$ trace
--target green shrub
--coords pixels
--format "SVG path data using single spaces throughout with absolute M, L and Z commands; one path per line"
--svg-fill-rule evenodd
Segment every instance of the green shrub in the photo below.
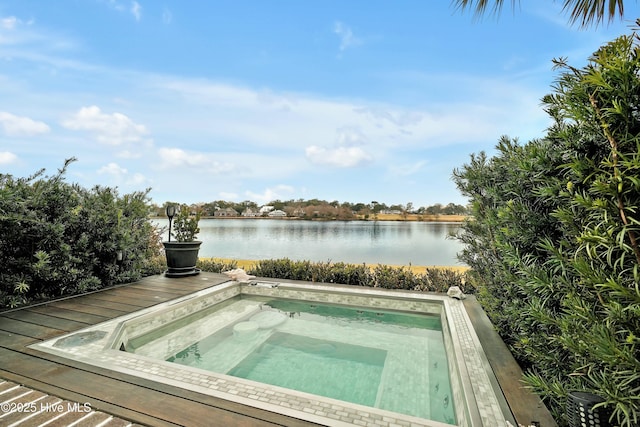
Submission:
M 268 260 L 264 260 L 257 262 L 255 266 L 247 271 L 248 273 L 256 276 L 286 279 L 313 281 L 313 275 L 311 271 L 311 263 L 308 261 L 293 261 L 284 257 L 284 259 Z
M 409 290 L 416 289 L 420 281 L 420 277 L 415 275 L 409 270 L 407 270 L 403 267 L 396 268 L 384 265 L 377 265 L 373 271 L 373 286 L 388 289 L 400 289 Z
M 470 163 L 453 172 L 457 187 L 471 199 L 473 218 L 465 223 L 459 239 L 466 244 L 460 258 L 473 268 L 468 280 L 478 289 L 478 297 L 503 338 L 526 371 L 525 382 L 544 397 L 560 425 L 566 425 L 565 409 L 567 394 L 573 390 L 589 391 L 605 399 L 604 406 L 613 410 L 615 425 L 630 427 L 640 424 L 640 179 L 640 49 L 638 36 L 634 33 L 607 44 L 594 54 L 584 68 L 577 69 L 560 60 L 555 63 L 563 71 L 554 86 L 554 93 L 543 98 L 545 108 L 554 121 L 544 138 L 522 145 L 504 136 L 499 143 L 496 155 L 489 159 L 484 153 L 472 155 Z
M 0 175 L 0 255 L 4 265 L 0 272 L 0 307 L 14 307 L 31 301 L 84 292 L 141 278 L 142 274 L 157 269 L 151 260 L 158 252 L 158 233 L 147 219 L 148 209 L 147 191 L 119 196 L 116 190 L 102 187 L 87 189 L 63 181 L 67 166 L 75 159 L 69 159 L 58 173 L 46 178 L 42 170 L 27 178 L 15 178 L 10 175 Z
M 196 263 L 196 267 L 205 272 L 221 273 L 225 271 L 232 270 L 237 268 L 237 264 L 235 261 L 225 262 L 217 261 L 211 258 L 199 258 Z
M 327 262 L 328 263 L 319 265 L 326 265 L 325 271 L 328 271 L 323 277 L 317 274 L 316 275 L 316 280 L 331 283 L 337 283 L 349 285 L 366 286 L 371 286 L 371 273 L 369 268 L 364 264 L 351 264 L 339 262 L 340 263 L 331 263 Z
M 199 209 L 193 215 L 190 207 L 185 204 L 180 204 L 177 208 L 173 224 L 173 234 L 177 242 L 191 242 L 195 240 L 200 230 L 198 225 L 201 217 L 201 213 Z

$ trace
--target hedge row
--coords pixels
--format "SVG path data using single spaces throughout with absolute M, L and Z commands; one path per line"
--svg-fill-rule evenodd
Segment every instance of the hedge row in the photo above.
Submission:
M 476 290 L 465 281 L 466 273 L 461 273 L 451 269 L 428 268 L 425 273 L 413 273 L 409 268 L 378 265 L 372 268 L 364 264 L 356 264 L 324 262 L 297 261 L 284 258 L 280 259 L 258 261 L 254 267 L 248 269 L 247 273 L 255 276 L 273 278 L 297 280 L 313 282 L 331 283 L 392 289 L 398 289 L 437 292 L 445 292 L 452 286 L 459 286 L 466 294 L 472 294 Z M 221 272 L 237 268 L 237 264 L 233 262 L 227 263 L 209 259 L 200 259 L 197 266 L 204 271 L 215 272 Z

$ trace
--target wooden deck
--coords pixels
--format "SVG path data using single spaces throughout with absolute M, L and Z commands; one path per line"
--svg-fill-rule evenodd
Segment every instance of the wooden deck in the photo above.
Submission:
M 32 390 L 51 402 L 77 402 L 90 408 L 93 413 L 78 426 L 98 425 L 97 420 L 110 426 L 122 426 L 139 424 L 153 426 L 313 426 L 317 424 L 166 385 L 105 369 L 77 363 L 29 349 L 28 345 L 52 338 L 209 287 L 227 280 L 226 276 L 208 273 L 188 278 L 168 279 L 162 276 L 152 276 L 132 284 L 25 308 L 0 313 L 0 398 L 4 389 L 10 389 L 12 393 L 25 393 Z M 555 427 L 555 423 L 537 397 L 527 392 L 519 382 L 520 374 L 519 368 L 473 298 L 469 298 L 465 304 L 516 420 L 527 425 L 536 420 L 541 427 Z M 85 415 L 76 410 L 46 425 L 67 425 Z M 19 426 L 34 426 L 43 423 L 35 416 Z M 0 425 L 7 425 L 10 418 L 0 411 Z
M 521 380 L 523 372 L 504 342 L 503 342 L 475 297 L 471 296 L 464 301 L 465 308 L 473 324 L 477 335 L 510 408 L 511 412 L 518 423 L 524 426 L 557 427 L 557 424 L 544 404 L 539 397 L 523 386 Z

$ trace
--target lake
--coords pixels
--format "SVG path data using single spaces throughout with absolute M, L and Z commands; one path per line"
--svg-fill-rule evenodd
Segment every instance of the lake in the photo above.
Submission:
M 463 247 L 461 243 L 448 236 L 458 231 L 461 224 L 436 222 L 384 221 L 321 221 L 266 219 L 202 219 L 199 224 L 201 230 L 197 238 L 203 242 L 198 256 L 251 260 L 287 258 L 294 260 L 307 260 L 315 262 L 335 262 L 376 264 L 429 266 L 436 265 L 464 265 L 457 260 L 456 255 Z M 169 221 L 165 219 L 156 222 L 166 228 Z

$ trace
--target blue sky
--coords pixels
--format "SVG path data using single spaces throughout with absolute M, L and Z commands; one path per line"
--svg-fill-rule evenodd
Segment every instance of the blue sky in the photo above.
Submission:
M 637 2 L 626 1 L 626 21 L 584 30 L 569 26 L 558 1 L 526 1 L 514 12 L 508 6 L 498 18 L 489 15 L 479 20 L 470 12 L 458 12 L 448 1 L 312 0 L 147 1 L 141 0 L 0 0 L 0 172 L 22 177 L 44 168 L 52 175 L 70 156 L 79 158 L 70 168 L 66 180 L 90 187 L 97 184 L 119 188 L 121 194 L 150 187 L 152 200 L 193 203 L 217 200 L 266 202 L 276 199 L 318 199 L 425 206 L 437 203 L 465 203 L 451 179 L 452 170 L 468 161 L 470 152 L 491 151 L 502 134 L 526 140 L 542 136 L 550 121 L 539 105 L 558 74 L 552 70 L 551 59 L 565 55 L 571 64 L 580 67 L 601 44 L 625 32 L 640 13 Z

